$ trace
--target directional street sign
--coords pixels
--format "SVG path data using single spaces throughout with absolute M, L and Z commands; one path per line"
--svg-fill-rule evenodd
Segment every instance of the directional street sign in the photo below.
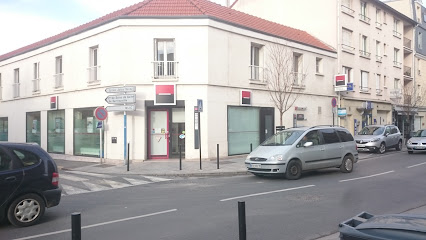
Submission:
M 124 95 L 109 95 L 105 100 L 107 103 L 112 104 L 130 103 L 135 103 L 136 101 L 136 95 L 134 94 L 128 94 Z
M 136 90 L 136 86 L 127 86 L 123 87 L 114 87 L 106 88 L 105 91 L 107 93 L 118 93 L 131 92 L 135 92 Z
M 106 109 L 108 112 L 125 111 L 134 111 L 136 110 L 136 106 L 133 104 L 129 105 L 121 105 L 111 106 L 107 106 Z

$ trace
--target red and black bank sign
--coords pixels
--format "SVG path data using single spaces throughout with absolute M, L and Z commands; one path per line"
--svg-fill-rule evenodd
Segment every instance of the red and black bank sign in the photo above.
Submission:
M 58 96 L 53 96 L 51 97 L 50 98 L 50 109 L 53 110 L 57 110 L 58 108 Z
M 173 84 L 165 85 L 167 84 L 156 84 L 155 87 L 155 94 L 154 105 L 176 105 L 176 86 Z
M 241 95 L 240 99 L 241 97 L 240 104 L 243 105 L 251 105 L 251 100 L 252 92 L 250 91 L 245 90 L 241 90 L 241 94 L 239 95 Z

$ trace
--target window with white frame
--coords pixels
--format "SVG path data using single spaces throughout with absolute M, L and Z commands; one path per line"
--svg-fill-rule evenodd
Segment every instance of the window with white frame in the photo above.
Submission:
M 417 40 L 418 44 L 418 48 L 421 49 L 422 49 L 422 34 L 420 31 L 418 34 L 418 39 Z
M 261 50 L 262 46 L 258 44 L 253 43 L 251 44 L 250 55 L 250 67 L 249 65 L 250 71 L 250 79 L 253 80 L 263 80 L 262 73 L 263 75 L 263 70 L 260 65 L 261 60 L 260 59 Z
M 15 98 L 20 96 L 20 88 L 19 84 L 20 86 L 19 72 L 19 68 L 15 69 L 14 70 L 14 83 L 13 87 L 14 87 L 13 95 Z
M 98 56 L 98 52 L 99 48 L 98 46 L 92 46 L 94 47 L 90 47 L 89 52 L 90 50 L 90 58 L 88 72 L 89 70 L 89 83 L 94 83 L 99 81 L 100 80 L 99 75 Z
M 303 59 L 303 55 L 299 53 L 293 53 L 293 74 L 294 78 L 293 80 L 293 84 L 297 86 L 304 86 L 303 79 L 304 81 L 302 67 Z
M 362 71 L 361 69 L 361 79 L 360 90 L 364 92 L 365 92 L 369 91 L 368 82 L 368 75 L 369 73 L 365 71 Z
M 352 77 L 353 72 L 352 68 L 345 66 L 342 67 L 342 72 L 347 75 L 347 81 L 348 83 L 352 83 L 353 75 Z
M 400 89 L 400 80 L 396 78 L 394 80 L 394 89 Z
M 381 17 L 382 13 L 381 9 L 376 9 L 376 27 L 381 28 L 382 24 L 382 22 Z
M 344 28 L 342 28 L 342 46 L 343 50 L 353 51 L 354 49 L 354 47 L 352 45 L 352 31 Z
M 155 44 L 154 49 L 155 47 L 154 72 L 154 78 L 177 78 L 177 63 L 175 60 L 175 43 L 174 39 L 155 39 Z
M 0 72 L 0 100 L 2 100 L 2 76 Z
M 383 15 L 383 24 L 387 24 L 386 18 L 387 16 L 387 14 L 384 10 Z
M 316 59 L 316 73 L 318 74 L 322 74 L 323 72 L 323 59 L 318 57 Z
M 33 90 L 31 91 L 36 92 L 40 91 L 40 64 L 41 63 L 37 62 L 33 64 Z
M 384 88 L 386 88 L 387 84 L 387 77 L 385 74 L 384 78 L 383 83 Z
M 360 4 L 362 5 L 360 5 L 361 7 L 360 12 L 359 16 L 360 14 L 360 19 L 364 21 L 369 22 L 370 20 L 367 15 L 368 15 L 367 3 L 363 1 L 361 1 Z
M 355 12 L 352 8 L 352 0 L 342 0 L 341 5 L 342 3 L 341 8 L 342 12 L 343 12 L 352 16 L 353 16 L 354 12 Z
M 381 45 L 379 41 L 376 41 L 376 60 L 380 62 L 381 62 L 382 58 L 381 47 Z
M 360 55 L 366 57 L 370 57 L 370 53 L 368 51 L 368 37 L 364 35 L 361 35 L 360 42 Z
M 379 94 L 377 95 L 381 94 L 381 83 L 380 85 L 381 80 L 381 76 L 380 74 L 376 74 L 376 94 Z
M 398 19 L 394 18 L 394 22 L 393 35 L 396 37 L 401 38 L 401 33 L 399 31 L 399 23 L 400 21 Z
M 63 86 L 63 61 L 62 56 L 59 56 L 55 58 L 55 80 L 54 87 L 57 88 L 62 88 Z
M 394 49 L 394 66 L 399 67 L 401 67 L 401 65 L 403 63 L 399 62 L 399 49 L 395 48 Z

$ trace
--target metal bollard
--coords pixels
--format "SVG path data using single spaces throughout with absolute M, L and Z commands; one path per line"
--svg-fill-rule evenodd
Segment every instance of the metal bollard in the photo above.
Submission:
M 238 202 L 238 210 L 239 228 L 239 240 L 246 240 L 246 221 L 245 206 L 245 202 Z
M 217 144 L 217 169 L 219 169 L 219 144 Z
M 72 240 L 81 240 L 81 214 L 78 212 L 74 213 L 73 212 L 71 216 L 72 218 L 72 230 L 71 228 L 72 236 Z
M 130 163 L 129 161 L 130 147 L 130 143 L 128 143 L 127 151 L 128 149 L 127 156 L 127 171 L 129 171 L 129 167 Z
M 182 170 L 182 149 L 181 151 L 182 145 L 179 145 L 179 170 Z
M 250 152 L 252 152 L 252 143 L 250 143 Z

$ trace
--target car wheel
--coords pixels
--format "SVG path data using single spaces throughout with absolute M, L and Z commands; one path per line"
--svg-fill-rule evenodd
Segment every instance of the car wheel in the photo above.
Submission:
M 398 144 L 396 148 L 397 151 L 401 151 L 402 147 L 402 143 L 401 139 L 398 143 Z
M 35 224 L 40 220 L 44 213 L 45 209 L 45 204 L 42 198 L 35 194 L 26 194 L 19 197 L 12 202 L 8 209 L 8 219 L 12 225 L 19 227 L 26 227 Z
M 385 153 L 386 149 L 386 147 L 385 143 L 382 142 L 380 145 L 379 150 L 378 148 L 378 153 L 382 154 Z
M 302 170 L 301 165 L 298 161 L 294 160 L 293 160 L 288 163 L 285 175 L 286 178 L 290 180 L 295 180 L 300 178 Z
M 408 151 L 408 154 L 413 154 L 413 151 Z
M 348 156 L 345 156 L 340 167 L 341 172 L 345 173 L 349 173 L 352 172 L 353 168 L 353 161 L 352 157 L 347 155 Z

